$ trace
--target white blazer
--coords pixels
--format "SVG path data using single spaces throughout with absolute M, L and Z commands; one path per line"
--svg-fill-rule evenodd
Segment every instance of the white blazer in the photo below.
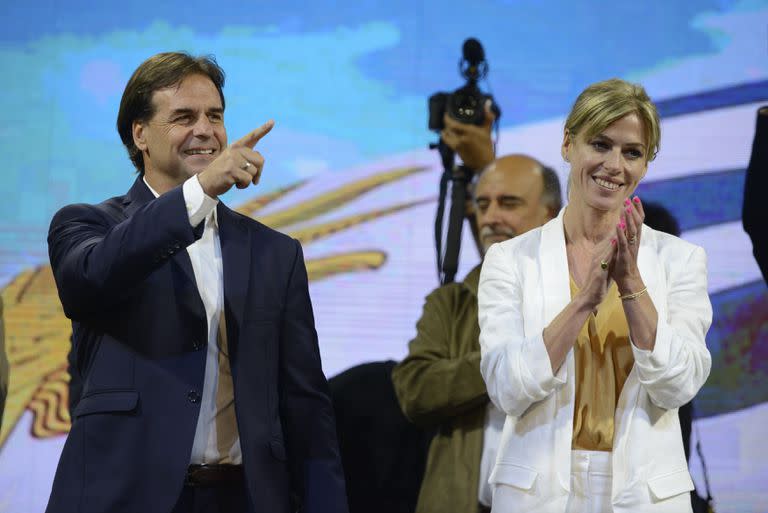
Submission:
M 507 414 L 495 467 L 489 480 L 494 488 L 506 484 L 503 496 L 512 499 L 509 504 L 493 503 L 493 512 L 564 513 L 570 491 L 570 467 L 575 391 L 574 350 L 554 375 L 541 332 L 570 301 L 569 273 L 563 225 L 563 211 L 544 226 L 490 248 L 483 262 L 479 288 L 479 314 L 482 374 L 492 402 Z M 706 255 L 703 249 L 643 225 L 638 256 L 638 268 L 659 315 L 653 352 L 632 347 L 635 362 L 619 396 L 616 412 L 612 460 L 613 471 L 612 494 L 613 512 L 678 513 L 692 510 L 688 492 L 693 486 L 684 455 L 677 408 L 692 399 L 708 377 L 712 360 L 704 342 L 713 314 L 707 291 Z

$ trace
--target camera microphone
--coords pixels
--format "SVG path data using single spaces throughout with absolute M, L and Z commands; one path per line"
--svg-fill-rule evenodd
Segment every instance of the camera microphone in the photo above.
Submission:
M 462 48 L 463 58 L 472 65 L 476 65 L 485 60 L 484 50 L 480 42 L 474 38 L 469 38 L 464 41 Z
M 471 180 L 472 170 L 465 166 L 455 166 L 455 152 L 441 137 L 438 144 L 429 146 L 439 150 L 444 170 L 441 178 L 437 212 L 435 220 L 435 238 L 438 273 L 443 284 L 452 282 L 457 272 L 463 222 L 466 207 L 467 185 Z M 483 47 L 476 38 L 467 38 L 462 45 L 462 56 L 459 60 L 459 72 L 466 81 L 464 85 L 452 92 L 437 92 L 429 97 L 429 129 L 438 132 L 445 128 L 444 117 L 448 116 L 460 123 L 483 126 L 486 121 L 485 104 L 490 101 L 490 107 L 497 121 L 502 114 L 491 95 L 483 93 L 478 86 L 478 82 L 485 77 L 488 71 L 488 64 Z M 451 206 L 449 214 L 447 234 L 443 253 L 443 226 L 447 194 L 449 184 L 451 184 Z
M 472 84 L 484 78 L 488 70 L 488 66 L 485 60 L 485 55 L 484 50 L 480 42 L 474 38 L 467 38 L 462 45 L 462 58 L 459 63 L 459 69 L 462 76 Z

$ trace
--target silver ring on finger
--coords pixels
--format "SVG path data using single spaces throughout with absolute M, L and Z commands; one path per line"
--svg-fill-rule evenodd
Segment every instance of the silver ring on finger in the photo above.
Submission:
M 244 163 L 240 165 L 240 167 L 242 170 L 246 170 L 252 165 L 249 161 L 245 161 Z
M 633 245 L 637 242 L 637 237 L 634 235 L 628 238 L 628 244 Z

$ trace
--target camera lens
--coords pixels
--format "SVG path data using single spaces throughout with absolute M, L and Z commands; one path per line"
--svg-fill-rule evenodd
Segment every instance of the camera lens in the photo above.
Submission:
M 451 96 L 448 108 L 450 114 L 457 120 L 464 123 L 470 123 L 479 124 L 482 122 L 483 112 L 481 108 L 481 104 L 482 98 L 473 92 L 475 91 L 458 90 Z
M 474 118 L 477 107 L 477 99 L 472 96 L 467 96 L 459 99 L 457 107 L 457 111 L 460 116 L 468 120 L 470 120 Z

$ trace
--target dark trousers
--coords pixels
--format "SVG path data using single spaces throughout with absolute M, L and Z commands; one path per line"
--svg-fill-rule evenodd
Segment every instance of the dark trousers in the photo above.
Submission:
M 254 513 L 244 482 L 242 483 L 229 483 L 212 486 L 193 486 L 185 485 L 177 503 L 171 513 Z

